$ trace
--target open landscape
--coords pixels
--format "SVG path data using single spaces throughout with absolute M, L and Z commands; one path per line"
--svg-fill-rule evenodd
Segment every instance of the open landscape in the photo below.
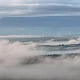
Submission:
M 0 80 L 80 80 L 80 0 L 0 0 Z

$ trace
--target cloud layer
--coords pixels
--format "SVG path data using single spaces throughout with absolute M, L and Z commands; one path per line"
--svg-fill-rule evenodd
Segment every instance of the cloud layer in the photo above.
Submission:
M 19 42 L 14 42 L 12 43 L 7 40 L 1 40 L 0 43 L 0 79 L 3 80 L 27 80 L 25 79 L 32 80 L 44 80 L 42 79 L 47 80 L 45 79 L 50 80 L 74 80 L 72 79 L 76 80 L 80 80 L 80 54 L 76 55 L 77 54 L 70 56 L 71 55 L 67 56 L 64 55 L 57 58 L 43 57 L 38 57 L 38 56 L 43 54 L 44 53 L 38 50 L 36 50 L 32 49 L 36 46 L 36 43 L 30 42 L 23 43 Z M 38 60 L 42 60 L 42 61 L 36 64 L 36 60 L 37 62 Z M 29 64 L 30 62 L 33 64 Z M 34 60 L 34 65 L 33 63 Z M 29 57 L 29 61 L 28 59 Z M 28 62 L 28 65 L 27 63 Z M 24 64 L 25 63 L 27 64 Z
M 60 0 L 56 0 L 52 1 L 54 0 L 48 1 L 50 0 L 46 1 L 38 0 L 31 1 L 33 0 L 16 0 L 12 1 L 10 0 L 5 2 L 4 0 L 0 2 L 1 6 L 0 7 L 0 17 L 30 17 L 45 16 L 71 16 L 71 15 L 75 16 L 80 15 L 80 3 L 79 5 L 80 1 L 76 0 L 72 1 L 73 0 L 68 1 Z

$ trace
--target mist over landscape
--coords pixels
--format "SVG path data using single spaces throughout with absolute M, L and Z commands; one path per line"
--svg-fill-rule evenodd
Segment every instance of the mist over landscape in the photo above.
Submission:
M 31 38 L 31 41 L 25 41 L 29 39 L 30 38 L 24 38 L 24 42 L 22 37 L 21 41 L 16 40 L 19 38 L 14 38 L 14 40 L 13 41 L 9 40 L 12 38 L 1 39 L 0 42 L 0 79 L 3 80 L 7 79 L 10 80 L 10 79 L 13 80 L 44 80 L 42 79 L 47 80 L 74 80 L 72 79 L 78 80 L 80 79 L 79 75 L 80 71 L 79 73 L 80 67 L 79 69 L 80 63 L 80 50 L 79 45 L 77 45 L 75 44 L 79 44 L 80 40 L 80 38 L 73 39 L 67 38 L 70 40 L 66 41 L 65 42 L 65 37 L 64 39 L 63 37 L 64 41 L 61 41 L 62 38 L 55 38 L 48 40 L 44 40 L 45 39 L 43 36 L 43 40 L 40 40 L 35 42 L 35 40 L 38 38 Z M 64 48 L 69 48 L 69 50 L 66 50 L 62 48 L 59 48 L 66 45 L 70 45 L 71 43 L 73 46 L 75 48 L 72 48 L 72 46 L 68 46 Z M 54 48 L 58 48 L 57 50 L 55 49 Z M 49 50 L 53 47 L 53 49 Z M 76 47 L 78 46 L 78 48 Z M 35 75 L 34 73 L 35 71 Z M 15 40 L 17 41 L 14 41 Z M 58 40 L 60 41 L 57 41 Z M 65 45 L 62 45 L 63 44 Z M 59 46 L 56 46 L 57 45 Z
M 80 80 L 80 1 L 78 0 L 0 0 L 0 80 Z

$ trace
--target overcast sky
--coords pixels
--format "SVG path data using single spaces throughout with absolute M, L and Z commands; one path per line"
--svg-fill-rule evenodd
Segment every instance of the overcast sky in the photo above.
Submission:
M 79 16 L 80 14 L 80 0 L 0 0 L 0 17 L 30 17 L 45 16 L 73 16 L 71 15 L 75 16 Z

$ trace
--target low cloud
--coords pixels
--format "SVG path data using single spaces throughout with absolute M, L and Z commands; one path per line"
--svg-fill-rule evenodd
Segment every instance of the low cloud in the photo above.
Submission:
M 34 79 L 39 80 L 44 80 L 42 79 L 47 80 L 45 79 L 50 80 L 74 80 L 72 79 L 77 80 L 79 80 L 80 78 L 80 54 L 76 55 L 77 54 L 70 56 L 72 55 L 65 56 L 67 55 L 63 55 L 61 56 L 56 58 L 54 57 L 41 57 L 39 56 L 44 54 L 44 52 L 42 51 L 36 50 L 35 48 L 37 44 L 38 43 L 28 42 L 10 42 L 7 40 L 1 40 L 0 43 L 0 79 L 2 80 L 11 79 L 16 80 L 20 79 L 21 80 L 25 79 L 34 80 Z M 41 62 L 36 62 L 39 61 Z
M 42 51 L 33 50 L 36 46 L 38 44 L 31 42 L 30 42 L 25 43 L 17 42 L 12 43 L 7 40 L 1 40 L 0 43 L 0 60 L 2 64 L 7 65 L 11 65 L 12 64 L 13 65 L 18 63 L 20 61 L 18 60 L 26 57 L 36 56 L 42 54 L 44 52 Z M 37 53 L 38 53 L 38 54 L 37 55 Z M 39 53 L 40 53 L 40 54 L 39 54 Z

